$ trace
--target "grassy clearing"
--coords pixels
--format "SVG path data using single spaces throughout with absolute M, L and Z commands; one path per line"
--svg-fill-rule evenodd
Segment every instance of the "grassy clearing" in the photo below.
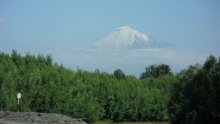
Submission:
M 110 121 L 100 121 L 96 123 L 99 124 L 168 124 L 168 122 L 122 122 L 114 123 Z

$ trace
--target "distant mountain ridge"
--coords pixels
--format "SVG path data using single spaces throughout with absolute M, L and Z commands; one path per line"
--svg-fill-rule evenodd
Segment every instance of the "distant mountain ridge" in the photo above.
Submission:
M 107 36 L 103 38 L 95 44 L 94 45 L 93 47 L 95 48 L 104 49 L 144 49 L 159 48 L 174 47 L 174 45 L 170 43 L 159 41 L 154 40 L 154 39 L 149 36 L 145 34 L 140 33 L 137 31 L 128 26 L 124 26 L 116 29 Z

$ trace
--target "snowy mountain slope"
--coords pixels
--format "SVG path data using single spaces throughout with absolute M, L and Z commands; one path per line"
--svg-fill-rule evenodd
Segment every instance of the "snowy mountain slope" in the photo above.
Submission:
M 108 49 L 142 49 L 157 48 L 174 47 L 174 45 L 166 42 L 158 41 L 155 40 L 148 36 L 149 35 L 142 34 L 128 26 L 123 26 L 125 27 L 118 28 L 116 29 L 112 32 L 106 37 L 105 37 L 95 44 L 94 45 L 95 48 Z

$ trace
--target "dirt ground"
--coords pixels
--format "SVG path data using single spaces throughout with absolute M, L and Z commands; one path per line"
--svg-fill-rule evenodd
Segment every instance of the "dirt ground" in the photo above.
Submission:
M 61 114 L 50 113 L 46 113 L 28 112 L 13 112 L 8 111 L 4 112 L 0 112 L 0 124 L 87 124 L 87 123 L 79 119 L 75 119 L 68 116 L 60 115 Z

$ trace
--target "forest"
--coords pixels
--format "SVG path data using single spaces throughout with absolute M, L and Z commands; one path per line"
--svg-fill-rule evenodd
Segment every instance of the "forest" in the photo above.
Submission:
M 17 111 L 17 100 L 16 96 L 19 91 L 22 95 L 20 102 L 19 111 L 26 112 L 30 111 L 34 112 L 55 113 L 67 115 L 76 118 L 86 118 L 88 123 L 95 123 L 98 121 L 107 119 L 116 122 L 146 122 L 150 121 L 163 122 L 168 122 L 172 124 L 200 124 L 205 123 L 220 124 L 220 59 L 212 55 L 208 56 L 206 60 L 202 65 L 196 64 L 188 67 L 175 74 L 171 70 L 168 64 L 153 64 L 145 68 L 139 78 L 130 75 L 126 75 L 122 70 L 117 69 L 111 74 L 104 72 L 100 72 L 97 68 L 93 73 L 79 68 L 75 71 L 53 62 L 52 56 L 40 54 L 36 56 L 29 53 L 23 56 L 15 50 L 12 50 L 11 54 L 0 52 L 0 111 Z

